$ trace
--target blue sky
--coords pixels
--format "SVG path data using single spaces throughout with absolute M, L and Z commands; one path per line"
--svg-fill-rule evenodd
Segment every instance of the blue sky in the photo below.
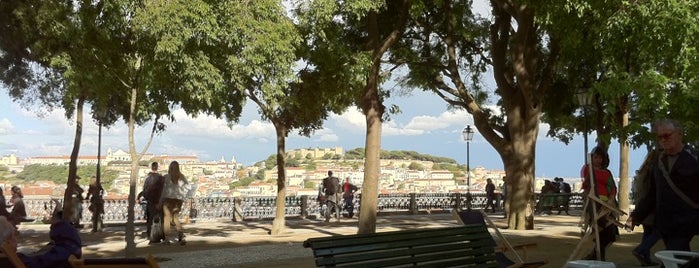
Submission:
M 203 161 L 235 158 L 240 163 L 247 165 L 265 159 L 276 152 L 274 127 L 269 123 L 261 121 L 254 105 L 250 103 L 245 108 L 239 123 L 229 128 L 225 121 L 208 116 L 190 117 L 180 110 L 175 112 L 176 122 L 166 122 L 168 127 L 166 132 L 155 137 L 148 151 L 155 154 L 184 155 L 197 155 Z M 473 125 L 472 117 L 463 111 L 447 111 L 445 102 L 434 95 L 422 92 L 413 92 L 411 96 L 393 96 L 386 104 L 397 104 L 403 112 L 393 116 L 391 121 L 384 123 L 382 137 L 382 150 L 407 150 L 455 159 L 459 163 L 466 163 L 466 143 L 462 140 L 461 131 L 468 124 Z M 21 158 L 36 156 L 69 155 L 72 149 L 75 120 L 65 120 L 62 109 L 41 114 L 21 108 L 8 97 L 6 89 L 1 89 L 0 93 L 0 155 L 15 154 Z M 340 115 L 332 115 L 326 122 L 323 128 L 309 138 L 292 135 L 287 139 L 287 149 L 340 146 L 347 150 L 365 146 L 365 118 L 355 107 Z M 569 146 L 544 136 L 547 126 L 543 123 L 537 143 L 536 176 L 577 178 L 583 159 L 583 137 L 577 137 Z M 490 169 L 503 169 L 502 161 L 493 148 L 476 132 L 470 146 L 470 162 L 473 167 L 480 166 Z M 103 129 L 103 155 L 108 148 L 128 150 L 127 126 L 122 121 L 108 129 Z M 97 126 L 89 119 L 85 124 L 80 155 L 97 155 Z M 137 150 L 141 151 L 147 140 L 151 125 L 136 129 Z M 610 169 L 618 178 L 618 144 L 612 144 L 609 152 L 611 158 Z M 643 151 L 631 151 L 630 172 L 638 168 L 644 157 Z M 594 137 L 590 137 L 590 144 L 594 143 Z

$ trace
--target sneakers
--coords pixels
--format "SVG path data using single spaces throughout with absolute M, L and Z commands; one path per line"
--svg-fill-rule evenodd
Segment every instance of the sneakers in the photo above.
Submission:
M 639 253 L 634 250 L 632 250 L 632 254 L 641 264 L 641 266 L 645 267 L 650 266 L 654 266 L 659 265 L 659 263 L 653 262 L 650 258 L 650 256 L 645 256 Z

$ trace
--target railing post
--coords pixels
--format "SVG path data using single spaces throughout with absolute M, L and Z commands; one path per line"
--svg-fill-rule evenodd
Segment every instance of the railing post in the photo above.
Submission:
M 303 219 L 306 219 L 308 215 L 308 196 L 304 196 L 301 196 L 301 203 L 300 205 L 301 209 L 301 213 L 300 217 Z
M 418 207 L 416 199 L 416 193 L 410 193 L 410 214 L 414 215 L 418 214 Z

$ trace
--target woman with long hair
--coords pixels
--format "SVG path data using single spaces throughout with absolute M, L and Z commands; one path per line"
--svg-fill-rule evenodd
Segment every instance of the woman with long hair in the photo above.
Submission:
M 187 193 L 187 188 L 188 183 L 185 177 L 181 172 L 177 161 L 173 161 L 169 164 L 168 173 L 164 177 L 164 181 L 163 192 L 161 196 L 161 204 L 163 212 L 163 230 L 164 238 L 163 243 L 170 244 L 173 242 L 167 237 L 170 235 L 170 223 L 174 222 L 178 237 L 178 241 L 182 246 L 186 243 L 183 229 L 179 220 L 179 214 L 182 208 L 183 203 Z
M 23 201 L 23 195 L 20 187 L 16 186 L 12 186 L 11 191 L 12 195 L 10 201 L 10 207 L 12 207 L 12 210 L 10 214 L 10 219 L 15 227 L 27 217 L 26 209 L 25 205 Z

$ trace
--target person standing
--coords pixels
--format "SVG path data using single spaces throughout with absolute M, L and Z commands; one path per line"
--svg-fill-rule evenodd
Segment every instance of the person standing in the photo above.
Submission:
M 3 190 L 0 186 L 0 216 L 5 216 L 7 220 L 8 219 L 10 218 L 10 214 L 8 210 L 7 209 L 7 204 L 3 191 Z
M 13 224 L 16 228 L 23 220 L 27 218 L 26 208 L 23 199 L 23 194 L 20 187 L 16 186 L 12 186 L 11 191 L 12 197 L 11 195 L 10 203 L 9 207 L 12 207 L 12 211 L 10 213 L 10 217 L 9 219 Z
M 163 213 L 163 243 L 170 244 L 173 242 L 167 237 L 170 235 L 170 223 L 173 222 L 177 231 L 178 241 L 181 245 L 186 245 L 185 237 L 182 226 L 179 219 L 179 214 L 181 211 L 184 200 L 188 191 L 187 189 L 188 183 L 185 177 L 181 172 L 177 161 L 172 161 L 169 166 L 168 173 L 164 177 L 163 190 L 159 207 L 162 207 Z
M 697 152 L 690 146 L 683 143 L 683 129 L 677 120 L 664 119 L 654 123 L 652 131 L 657 137 L 660 151 L 658 156 L 653 161 L 653 166 L 649 174 L 651 183 L 647 194 L 639 200 L 635 209 L 627 220 L 627 225 L 640 225 L 653 211 L 655 215 L 654 224 L 664 243 L 667 250 L 691 251 L 690 242 L 699 231 L 699 173 L 699 164 Z
M 339 203 L 339 194 L 342 189 L 341 188 L 340 183 L 338 178 L 333 176 L 333 172 L 328 170 L 328 177 L 324 178 L 322 182 L 321 188 L 321 192 L 323 192 L 325 196 L 325 200 L 326 204 L 329 201 L 333 203 L 333 206 L 328 208 L 325 221 L 329 222 L 331 214 L 336 210 L 340 210 Z M 339 217 L 337 220 L 339 221 Z
M 73 186 L 73 191 L 72 196 L 71 194 L 74 210 L 75 212 L 73 216 L 72 223 L 76 228 L 82 228 L 80 222 L 82 218 L 83 210 L 82 204 L 84 199 L 83 200 L 83 195 L 84 189 L 79 185 L 79 181 L 81 177 L 76 175 L 75 179 L 75 183 Z
M 91 232 L 98 232 L 102 230 L 102 224 L 103 226 L 102 218 L 104 211 L 104 205 L 103 196 L 104 190 L 100 183 L 98 183 L 95 175 L 90 178 L 90 182 L 87 194 L 85 198 L 89 200 L 90 204 L 88 209 L 92 214 L 91 223 L 92 221 L 92 228 Z
M 491 208 L 491 212 L 495 212 L 496 208 L 495 207 L 495 186 L 491 178 L 487 179 L 487 183 L 485 188 L 486 196 L 486 204 L 484 210 L 487 210 L 489 206 Z
M 164 184 L 163 176 L 158 172 L 159 166 L 159 162 L 151 162 L 151 170 L 145 180 L 143 186 L 142 190 L 138 195 L 138 199 L 143 198 L 146 202 L 145 210 L 146 222 L 146 237 L 151 238 L 152 227 L 154 218 L 157 214 L 161 214 L 158 208 L 158 204 L 160 201 L 163 190 L 163 182 Z M 154 237 L 154 239 L 150 239 L 151 244 L 158 242 L 160 237 Z
M 647 217 L 640 222 L 643 227 L 643 233 L 641 242 L 632 250 L 632 254 L 641 264 L 641 266 L 655 266 L 659 264 L 651 260 L 651 249 L 660 239 L 660 235 L 655 228 L 654 224 L 655 218 L 654 212 L 651 212 Z M 634 203 L 635 207 L 639 205 L 639 201 L 647 195 L 651 182 L 649 174 L 654 161 L 657 157 L 657 150 L 652 150 L 646 157 L 640 169 L 636 171 L 636 175 L 633 181 L 632 190 Z M 625 228 L 631 232 L 635 226 L 627 223 Z
M 344 208 L 348 213 L 348 218 L 352 218 L 354 214 L 354 202 L 353 204 L 354 193 L 358 190 L 357 186 L 354 185 L 350 183 L 350 179 L 351 178 L 347 177 L 345 182 L 342 187 L 343 191 Z
M 582 173 L 583 183 L 584 197 L 587 197 L 591 193 L 603 202 L 605 202 L 611 206 L 618 209 L 618 204 L 616 200 L 617 188 L 612 173 L 608 169 L 609 157 L 605 147 L 596 146 L 591 153 L 592 174 L 588 165 L 583 165 Z M 606 250 L 616 239 L 619 233 L 617 226 L 607 219 L 607 217 L 602 217 L 594 223 L 590 222 L 588 224 L 596 224 L 599 231 L 599 236 L 600 260 L 606 261 Z M 591 253 L 586 256 L 585 259 L 592 260 L 597 259 L 596 251 L 594 248 Z M 594 204 L 598 212 L 602 209 L 602 205 L 595 202 L 589 201 L 589 204 Z M 612 213 L 612 217 L 619 216 Z M 589 217 L 591 222 L 593 217 Z M 594 188 L 591 187 L 594 183 Z

